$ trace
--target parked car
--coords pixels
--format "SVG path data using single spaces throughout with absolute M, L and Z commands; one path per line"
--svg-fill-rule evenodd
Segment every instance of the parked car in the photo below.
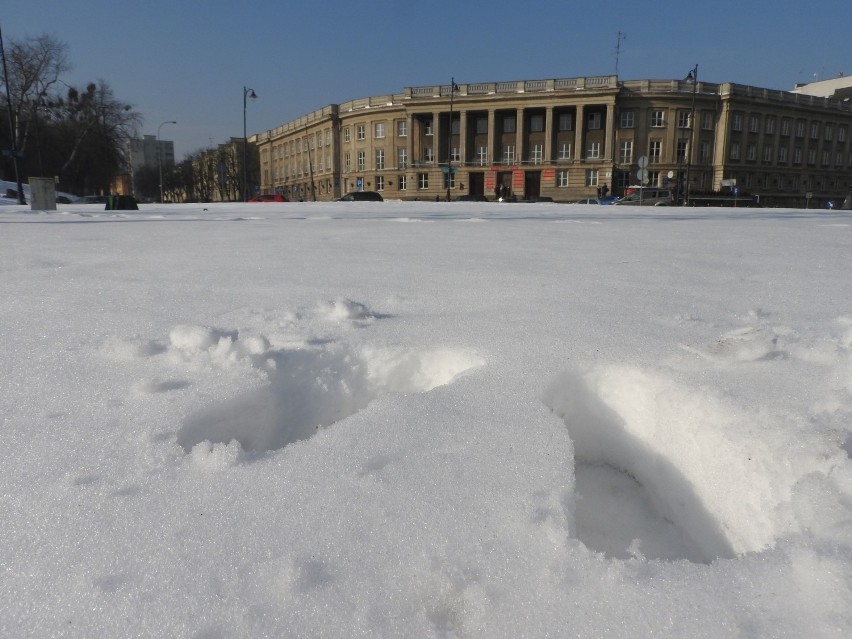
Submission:
M 468 194 L 459 196 L 454 200 L 457 202 L 488 202 L 488 199 L 483 195 L 478 195 Z
M 673 195 L 671 190 L 653 187 L 633 187 L 630 193 L 621 199 L 614 203 L 614 205 L 634 205 L 657 206 L 671 206 L 675 204 Z
M 621 199 L 617 196 L 609 196 L 599 199 L 599 204 L 604 205 L 610 205 L 615 203 Z
M 585 199 L 575 200 L 577 201 L 572 201 L 571 204 L 592 204 L 597 205 L 601 203 L 597 198 L 583 198 Z
M 248 200 L 248 202 L 254 202 L 252 203 L 263 202 L 288 202 L 287 198 L 283 195 L 279 194 L 262 194 Z
M 553 198 L 549 196 L 542 196 L 532 196 L 525 201 L 528 203 L 537 203 L 554 202 Z
M 337 200 L 338 201 L 350 202 L 355 201 L 366 201 L 379 202 L 383 201 L 383 197 L 379 193 L 372 191 L 355 191 L 346 194 Z

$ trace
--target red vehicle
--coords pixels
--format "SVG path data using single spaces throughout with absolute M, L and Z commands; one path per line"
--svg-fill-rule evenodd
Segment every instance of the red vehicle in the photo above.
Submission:
M 288 202 L 287 198 L 280 194 L 263 194 L 252 198 L 247 201 L 249 202 Z

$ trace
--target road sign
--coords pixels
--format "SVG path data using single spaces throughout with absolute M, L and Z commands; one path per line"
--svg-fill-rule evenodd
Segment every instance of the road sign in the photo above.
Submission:
M 358 190 L 361 190 L 363 187 L 363 178 L 357 178 L 356 181 L 356 186 Z
M 640 168 L 636 173 L 636 177 L 639 179 L 640 183 L 644 184 L 647 181 L 649 173 L 646 169 L 642 168 Z
M 646 156 L 641 156 L 637 161 L 638 166 L 642 169 L 644 169 L 648 164 L 648 157 Z

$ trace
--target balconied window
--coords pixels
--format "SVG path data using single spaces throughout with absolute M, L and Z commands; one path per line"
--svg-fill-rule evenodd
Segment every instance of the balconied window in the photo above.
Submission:
M 488 163 L 488 150 L 486 146 L 479 146 L 477 150 L 477 156 L 476 161 L 479 166 L 486 166 Z
M 571 143 L 567 143 L 563 142 L 558 145 L 557 154 L 557 159 L 561 161 L 571 160 L 572 156 L 572 147 Z
M 586 148 L 586 159 L 599 159 L 601 156 L 600 150 L 601 148 L 600 142 L 588 142 Z
M 515 163 L 515 145 L 504 145 L 502 150 L 502 154 L 503 164 L 510 165 Z
M 534 164 L 541 164 L 543 157 L 543 148 L 541 144 L 536 144 L 531 146 L 530 152 L 529 161 Z

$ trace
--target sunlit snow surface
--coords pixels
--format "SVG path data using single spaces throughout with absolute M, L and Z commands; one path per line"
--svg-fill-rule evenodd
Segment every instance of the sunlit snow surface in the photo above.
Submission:
M 0 637 L 849 637 L 852 630 L 852 213 L 815 211 L 384 202 L 141 206 L 141 211 L 104 211 L 101 205 L 61 205 L 53 213 L 0 205 L 0 420 Z

